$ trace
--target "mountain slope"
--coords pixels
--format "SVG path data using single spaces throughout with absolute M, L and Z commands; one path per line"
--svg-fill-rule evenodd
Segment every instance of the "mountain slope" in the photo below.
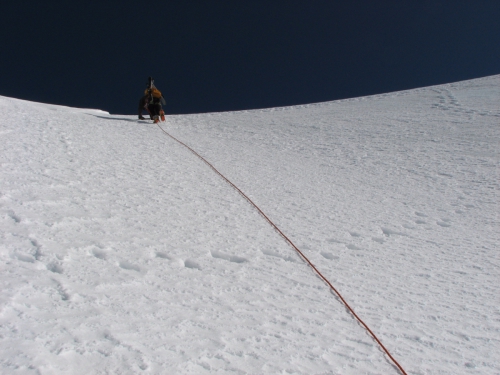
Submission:
M 195 156 L 151 124 L 139 123 L 131 116 L 112 116 L 102 111 L 69 108 L 0 97 L 0 121 L 2 177 L 0 182 L 1 226 L 0 364 L 2 372 L 54 374 L 116 373 L 323 374 L 386 374 L 398 373 L 371 338 L 289 246 L 241 196 Z M 410 374 L 496 374 L 500 369 L 494 353 L 499 351 L 498 287 L 499 169 L 500 75 L 476 80 L 376 96 L 302 106 L 238 112 L 169 116 L 163 128 L 196 150 L 242 190 L 290 237 L 342 294 Z

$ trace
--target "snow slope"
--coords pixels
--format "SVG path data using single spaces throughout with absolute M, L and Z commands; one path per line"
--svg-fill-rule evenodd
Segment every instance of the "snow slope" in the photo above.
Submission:
M 398 370 L 326 286 L 252 206 L 198 158 L 160 131 L 156 125 L 136 121 L 134 116 L 113 116 L 98 110 L 76 109 L 0 97 L 1 174 L 0 185 L 0 374 L 398 374 Z M 499 212 L 500 75 L 480 79 L 389 94 L 301 106 L 237 112 L 168 116 L 164 129 L 196 150 L 252 199 L 330 280 L 409 374 L 500 374 Z

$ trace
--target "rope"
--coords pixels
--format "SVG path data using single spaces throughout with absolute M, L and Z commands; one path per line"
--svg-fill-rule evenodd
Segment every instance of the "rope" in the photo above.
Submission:
M 379 345 L 401 372 L 404 375 L 408 375 L 402 367 L 390 353 L 374 333 L 368 326 L 354 311 L 334 286 L 330 282 L 316 267 L 302 252 L 269 218 L 256 204 L 233 183 L 220 172 L 210 163 L 193 149 L 167 132 L 157 123 L 158 127 L 169 137 L 177 142 L 186 148 L 206 164 L 217 174 L 231 186 L 245 199 L 258 211 L 261 215 L 284 239 L 301 257 L 315 272 L 334 292 L 360 324 L 368 331 L 371 336 Z

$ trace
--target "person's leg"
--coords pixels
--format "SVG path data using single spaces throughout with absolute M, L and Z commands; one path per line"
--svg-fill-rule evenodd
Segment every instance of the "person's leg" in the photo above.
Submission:
M 159 112 L 161 120 L 161 121 L 165 121 L 165 114 L 162 108 L 161 104 L 159 104 Z
M 153 120 L 156 122 L 159 121 L 159 107 L 158 103 L 151 103 L 148 107 Z
M 150 103 L 148 106 L 148 110 L 151 116 L 155 116 L 156 113 L 155 112 L 156 105 L 154 103 Z

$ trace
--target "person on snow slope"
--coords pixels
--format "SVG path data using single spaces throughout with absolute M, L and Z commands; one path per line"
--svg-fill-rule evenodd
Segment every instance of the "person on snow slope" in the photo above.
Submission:
M 153 81 L 150 78 L 150 82 L 147 87 L 144 93 L 144 96 L 140 99 L 138 112 L 139 119 L 145 119 L 142 115 L 142 110 L 146 108 L 149 113 L 150 117 L 156 124 L 160 121 L 165 121 L 165 115 L 161 105 L 165 105 L 165 100 L 162 95 L 162 94 L 154 85 Z

